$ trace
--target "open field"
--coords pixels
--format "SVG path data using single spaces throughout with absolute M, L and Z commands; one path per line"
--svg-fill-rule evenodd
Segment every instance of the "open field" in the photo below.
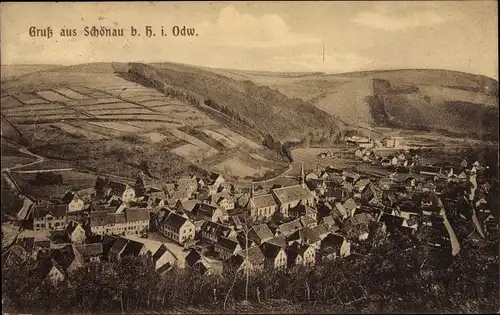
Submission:
M 170 151 L 180 156 L 193 163 L 197 163 L 211 156 L 216 154 L 218 152 L 212 148 L 208 149 L 199 147 L 191 143 L 185 144 Z
M 211 155 L 212 155 L 218 152 L 214 149 L 205 143 L 196 138 L 176 129 L 172 129 L 171 132 L 174 136 L 182 140 L 186 141 L 203 150 L 205 150 Z
M 256 168 L 252 167 L 242 160 L 238 158 L 232 158 L 225 160 L 221 163 L 214 166 L 214 170 L 227 174 L 231 176 L 242 177 L 250 176 L 259 177 L 265 174 L 269 169 L 264 167 Z
M 226 128 L 212 128 L 212 130 L 221 134 L 229 138 L 234 142 L 246 145 L 253 149 L 257 149 L 261 148 L 261 146 L 253 141 L 252 141 L 233 131 Z
M 64 132 L 68 133 L 78 138 L 79 137 L 84 138 L 91 141 L 109 139 L 109 137 L 87 130 L 76 127 L 68 124 L 62 123 L 58 123 L 53 125 L 59 128 Z
M 202 130 L 202 132 L 211 138 L 221 143 L 227 148 L 232 149 L 232 148 L 236 148 L 238 145 L 230 139 L 223 135 L 218 133 L 211 130 L 209 130 L 205 129 L 207 130 Z
M 141 135 L 145 137 L 154 143 L 159 142 L 160 142 L 168 137 L 160 133 L 156 132 L 152 132 L 150 133 L 143 134 Z

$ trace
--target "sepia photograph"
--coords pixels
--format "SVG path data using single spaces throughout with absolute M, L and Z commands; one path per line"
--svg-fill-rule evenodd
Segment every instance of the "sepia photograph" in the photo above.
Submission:
M 0 3 L 1 127 L 1 206 L 2 314 L 441 314 L 496 314 L 500 312 L 498 2 L 491 0 L 471 1 L 292 1 L 4 2 Z

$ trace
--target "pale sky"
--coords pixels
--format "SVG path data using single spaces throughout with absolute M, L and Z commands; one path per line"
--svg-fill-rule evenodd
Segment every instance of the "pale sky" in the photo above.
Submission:
M 498 79 L 498 50 L 497 1 L 373 2 L 201 2 L 153 3 L 149 2 L 119 3 L 1 3 L 1 64 L 75 64 L 88 62 L 171 61 L 213 67 L 255 70 L 344 72 L 366 70 L 410 68 L 428 68 L 447 69 L 486 75 Z M 125 36 L 114 38 L 92 38 L 83 36 L 84 26 L 125 27 Z M 161 25 L 170 33 L 173 25 L 195 28 L 198 36 L 189 37 L 159 36 Z M 51 26 L 56 34 L 50 39 L 29 37 L 29 26 L 44 28 Z M 146 25 L 152 25 L 158 36 L 150 38 L 129 36 L 131 26 L 136 26 L 142 34 Z M 60 28 L 75 28 L 78 32 L 76 37 L 64 38 L 59 36 Z M 322 55 L 323 42 L 325 46 L 325 61 Z

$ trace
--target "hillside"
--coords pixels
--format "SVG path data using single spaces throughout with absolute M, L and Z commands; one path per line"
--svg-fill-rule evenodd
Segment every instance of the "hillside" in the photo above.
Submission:
M 56 65 L 48 65 L 42 64 L 40 65 L 4 65 L 0 66 L 1 81 L 3 82 L 14 79 L 17 77 L 27 74 L 32 73 L 39 71 L 47 70 L 59 67 L 61 67 Z
M 271 176 L 287 166 L 286 158 L 263 147 L 260 133 L 236 123 L 234 118 L 221 111 L 193 105 L 191 100 L 176 94 L 167 95 L 150 86 L 144 86 L 132 80 L 126 73 L 129 68 L 127 64 L 96 63 L 64 67 L 57 67 L 26 74 L 21 74 L 14 80 L 8 80 L 2 87 L 2 137 L 27 147 L 33 152 L 46 158 L 44 166 L 49 167 L 67 162 L 77 168 L 133 178 L 140 170 L 155 178 L 167 179 L 187 174 L 202 174 L 207 171 L 219 171 L 231 177 L 248 178 Z
M 228 109 L 234 115 L 249 123 L 254 128 L 263 134 L 270 134 L 278 140 L 301 139 L 308 133 L 312 131 L 338 131 L 341 123 L 309 103 L 297 98 L 290 98 L 280 92 L 265 86 L 259 86 L 248 80 L 236 80 L 219 70 L 208 70 L 184 65 L 167 63 L 149 65 L 133 64 L 131 71 L 138 75 L 151 80 L 173 85 L 202 96 L 206 104 L 208 100 Z
M 365 123 L 375 126 L 380 126 L 419 130 L 431 130 L 459 137 L 471 137 L 489 139 L 498 139 L 498 81 L 482 76 L 447 70 L 426 70 L 410 69 L 408 70 L 372 71 L 338 74 L 322 74 L 272 75 L 260 73 L 240 71 L 231 71 L 233 80 L 250 80 L 257 84 L 271 87 L 290 97 L 297 97 L 315 104 L 319 108 L 351 124 Z M 381 90 L 378 82 L 385 82 L 390 88 Z

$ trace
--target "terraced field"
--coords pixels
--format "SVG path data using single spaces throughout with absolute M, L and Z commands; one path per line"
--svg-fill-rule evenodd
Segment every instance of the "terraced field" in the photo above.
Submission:
M 63 72 L 59 73 L 49 71 L 25 76 L 15 81 L 6 83 L 11 86 L 4 90 L 1 100 L 2 115 L 32 141 L 33 146 L 77 144 L 98 146 L 114 139 L 133 139 L 129 135 L 144 140 L 146 145 L 163 145 L 171 153 L 189 162 L 211 170 L 230 170 L 234 175 L 248 176 L 268 170 L 273 161 L 261 155 L 255 150 L 266 151 L 262 146 L 223 126 L 197 107 L 148 87 L 127 80 L 113 73 Z M 266 166 L 251 165 L 234 157 L 233 152 L 245 152 L 250 157 Z M 191 135 L 179 130 L 185 127 L 193 128 L 197 131 Z M 208 159 L 217 158 L 209 163 L 203 163 Z

